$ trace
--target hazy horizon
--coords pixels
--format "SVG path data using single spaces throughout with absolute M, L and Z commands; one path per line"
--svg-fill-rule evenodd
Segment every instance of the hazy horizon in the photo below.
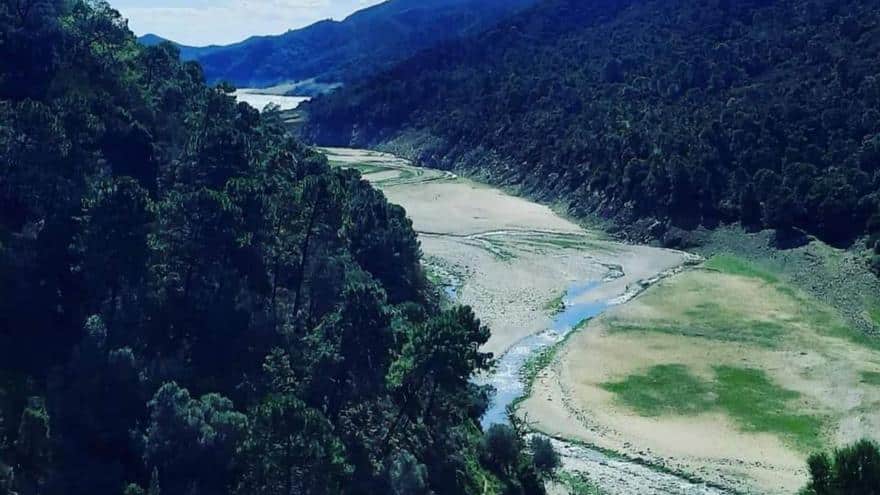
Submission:
M 221 0 L 217 1 L 195 0 L 183 3 L 178 0 L 114 0 L 110 3 L 129 20 L 129 26 L 138 36 L 151 33 L 182 44 L 197 46 L 234 43 L 252 36 L 280 34 L 292 29 L 298 29 L 324 19 L 341 19 L 358 10 L 380 3 L 385 0 Z

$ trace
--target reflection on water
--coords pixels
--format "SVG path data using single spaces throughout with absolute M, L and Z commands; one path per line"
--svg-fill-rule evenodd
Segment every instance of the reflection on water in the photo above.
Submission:
M 604 301 L 585 303 L 574 303 L 591 291 L 600 286 L 601 282 L 589 281 L 575 284 L 568 289 L 564 298 L 564 310 L 555 317 L 551 328 L 541 333 L 524 338 L 512 347 L 501 357 L 493 374 L 476 382 L 482 385 L 491 385 L 495 390 L 490 406 L 480 422 L 485 430 L 493 424 L 504 424 L 508 422 L 508 407 L 525 394 L 525 385 L 522 378 L 522 370 L 529 358 L 561 341 L 583 321 L 601 314 L 610 304 Z
M 269 104 L 273 104 L 279 106 L 281 110 L 289 110 L 297 108 L 301 103 L 309 100 L 309 97 L 297 96 L 289 96 L 270 94 L 264 94 L 257 92 L 260 90 L 248 89 L 240 89 L 235 91 L 234 95 L 239 101 L 244 102 L 261 111 Z

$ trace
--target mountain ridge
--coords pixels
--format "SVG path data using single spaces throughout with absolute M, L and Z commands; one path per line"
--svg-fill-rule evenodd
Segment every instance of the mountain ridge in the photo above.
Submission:
M 252 37 L 230 45 L 202 47 L 179 46 L 182 58 L 201 62 L 209 82 L 228 81 L 240 87 L 263 87 L 312 79 L 325 83 L 348 83 L 368 77 L 419 51 L 467 34 L 475 34 L 519 10 L 533 4 L 537 0 L 432 0 L 428 1 L 404 0 L 390 0 L 353 13 L 341 21 L 322 20 L 303 28 L 277 35 Z M 155 43 L 164 38 L 147 35 L 146 42 Z

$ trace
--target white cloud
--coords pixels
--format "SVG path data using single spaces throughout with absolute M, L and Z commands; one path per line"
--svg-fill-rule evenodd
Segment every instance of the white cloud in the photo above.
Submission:
M 223 0 L 212 2 L 204 0 L 196 0 L 185 2 L 170 0 L 159 1 L 135 0 L 119 0 L 112 3 L 129 21 L 130 26 L 137 34 L 154 33 L 181 43 L 190 45 L 225 44 L 241 40 L 253 35 L 277 34 L 302 27 L 322 19 L 333 18 L 339 19 L 356 10 L 372 4 L 380 3 L 381 0 Z

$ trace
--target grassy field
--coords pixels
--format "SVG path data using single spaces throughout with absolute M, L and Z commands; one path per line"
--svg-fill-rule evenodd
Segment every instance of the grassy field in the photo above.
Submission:
M 656 284 L 636 299 L 597 318 L 589 330 L 578 335 L 559 354 L 554 369 L 569 410 L 586 421 L 590 431 L 577 433 L 590 443 L 631 455 L 648 452 L 665 462 L 671 461 L 686 472 L 719 473 L 719 479 L 746 479 L 758 492 L 789 493 L 803 485 L 803 467 L 810 452 L 868 437 L 880 438 L 880 341 L 857 330 L 843 315 L 790 282 L 786 273 L 767 265 L 727 255 L 713 257 L 700 266 Z
M 711 270 L 716 270 L 726 274 L 743 276 L 760 279 L 768 283 L 774 284 L 778 282 L 779 278 L 770 272 L 757 267 L 756 266 L 741 259 L 730 255 L 718 255 L 711 258 L 704 264 L 704 268 Z
M 763 370 L 741 368 L 728 366 L 716 366 L 715 370 L 716 376 L 717 405 L 737 421 L 740 427 L 745 431 L 773 433 L 782 436 L 785 440 L 804 452 L 814 451 L 823 448 L 822 433 L 824 419 L 818 416 L 800 413 L 802 397 L 800 393 L 780 387 L 771 381 Z
M 861 374 L 861 383 L 876 386 L 880 386 L 880 372 L 870 371 L 862 371 Z
M 706 411 L 713 407 L 715 402 L 711 386 L 692 374 L 685 365 L 678 364 L 664 364 L 651 367 L 645 373 L 631 375 L 622 381 L 602 384 L 604 389 L 615 394 L 619 401 L 644 416 L 659 416 L 667 414 L 689 415 Z
M 823 447 L 820 442 L 822 418 L 798 413 L 801 394 L 776 385 L 760 370 L 729 366 L 714 366 L 715 379 L 711 381 L 705 380 L 693 374 L 684 364 L 665 364 L 651 367 L 645 373 L 631 375 L 622 381 L 602 384 L 604 389 L 615 394 L 618 401 L 644 416 L 681 415 L 692 415 L 717 410 L 731 416 L 744 431 L 765 432 L 781 435 L 795 447 L 808 451 Z
M 842 318 L 830 307 L 816 300 L 805 293 L 781 281 L 778 276 L 741 259 L 728 255 L 719 255 L 713 257 L 706 262 L 704 268 L 713 269 L 725 274 L 747 277 L 761 280 L 769 284 L 783 296 L 787 297 L 796 302 L 798 309 L 798 317 L 802 324 L 818 330 L 828 336 L 845 339 L 860 345 L 880 350 L 880 339 L 868 336 L 854 328 Z M 872 319 L 880 317 L 880 308 L 872 307 L 868 311 L 875 311 L 871 315 Z
M 872 301 L 867 304 L 867 308 L 866 310 L 870 319 L 876 326 L 880 327 L 880 302 Z
M 880 342 L 853 329 L 831 309 L 788 285 L 776 274 L 732 256 L 716 256 L 704 263 L 703 271 L 718 272 L 716 277 L 701 275 L 699 271 L 685 276 L 673 287 L 648 293 L 642 302 L 655 311 L 647 317 L 635 318 L 625 316 L 608 319 L 611 332 L 638 332 L 663 333 L 775 350 L 816 347 L 823 336 L 843 340 L 867 349 L 877 349 Z M 743 431 L 766 432 L 778 435 L 800 450 L 820 449 L 826 419 L 819 414 L 801 414 L 803 399 L 800 393 L 778 386 L 763 370 L 726 365 L 713 366 L 714 378 L 709 380 L 694 376 L 685 364 L 675 363 L 654 366 L 642 373 L 633 374 L 620 381 L 605 383 L 602 387 L 616 395 L 619 401 L 643 415 L 679 414 L 683 416 L 718 409 L 734 419 Z M 866 371 L 861 374 L 863 384 L 880 383 L 880 373 Z
M 569 495 L 602 495 L 603 492 L 585 476 L 577 473 L 572 473 L 561 471 L 556 476 L 558 482 L 564 486 L 568 494 Z

